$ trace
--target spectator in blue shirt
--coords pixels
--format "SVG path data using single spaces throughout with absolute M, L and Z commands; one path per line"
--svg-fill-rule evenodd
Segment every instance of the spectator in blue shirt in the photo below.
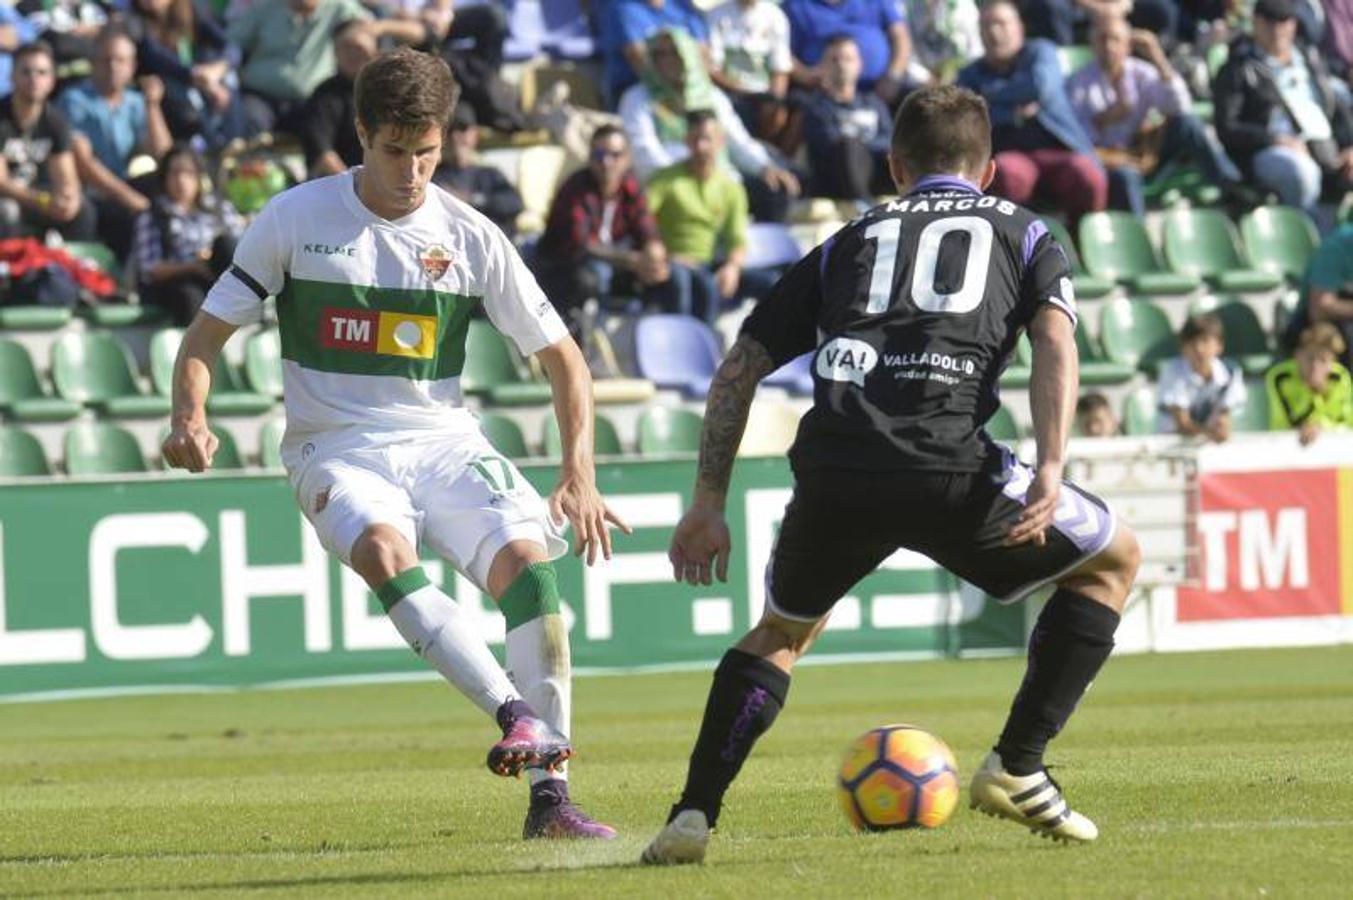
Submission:
M 813 177 L 814 195 L 866 201 L 889 190 L 891 185 L 887 162 L 891 132 L 891 118 L 887 107 L 876 94 L 856 90 L 862 61 L 859 50 L 852 37 L 842 34 L 830 40 L 819 64 L 822 87 L 803 99 L 803 136 Z
M 639 80 L 639 74 L 650 65 L 647 56 L 647 41 L 663 28 L 672 27 L 683 29 L 702 44 L 708 42 L 708 29 L 703 15 L 690 0 L 611 0 L 608 10 L 604 2 L 600 20 L 600 40 L 607 102 L 614 107 L 625 90 Z
M 0 97 L 7 96 L 12 92 L 13 50 L 38 38 L 38 30 L 26 17 L 19 13 L 10 5 L 0 6 Z
M 859 86 L 862 90 L 874 90 L 889 106 L 896 106 L 911 86 L 906 78 L 911 56 L 911 43 L 903 0 L 785 0 L 783 10 L 790 22 L 791 48 L 795 61 L 794 82 L 802 88 L 812 90 L 821 86 L 821 72 L 814 68 L 821 59 L 830 40 L 839 35 L 849 36 L 859 49 L 862 62 Z
M 139 91 L 130 86 L 136 69 L 136 47 L 127 32 L 118 26 L 107 26 L 96 41 L 91 78 L 66 90 L 57 103 L 74 133 L 73 149 L 81 179 L 92 192 L 98 213 L 100 238 L 124 259 L 130 249 L 135 216 L 149 208 L 149 199 L 126 181 L 128 162 L 139 151 L 158 159 L 168 151 L 173 142 L 160 106 L 165 88 L 155 75 L 141 78 Z
M 1026 206 L 1036 197 L 1059 208 L 1074 225 L 1085 212 L 1103 210 L 1107 204 L 1107 179 L 1090 138 L 1077 119 L 1067 95 L 1055 45 L 1043 39 L 1025 40 L 1022 20 L 1013 0 L 992 0 L 981 8 L 980 23 L 984 56 L 960 70 L 957 83 L 982 95 L 989 104 L 997 175 L 989 191 Z

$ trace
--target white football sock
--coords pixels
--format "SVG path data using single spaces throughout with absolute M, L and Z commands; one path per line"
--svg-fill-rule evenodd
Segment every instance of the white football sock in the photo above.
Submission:
M 529 620 L 506 633 L 506 657 L 508 672 L 526 703 L 545 721 L 565 736 L 571 733 L 571 676 L 569 643 L 562 616 L 557 613 L 549 613 Z M 527 769 L 531 785 L 551 778 L 567 779 L 566 764 L 551 772 L 538 768 Z

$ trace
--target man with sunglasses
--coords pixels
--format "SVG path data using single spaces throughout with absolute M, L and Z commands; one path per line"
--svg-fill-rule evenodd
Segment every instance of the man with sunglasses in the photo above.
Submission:
M 609 124 L 599 127 L 592 136 L 588 164 L 563 182 L 553 201 L 544 233 L 537 245 L 535 271 L 540 284 L 566 321 L 572 323 L 589 298 L 605 303 L 612 295 L 636 294 L 648 304 L 665 305 L 668 295 L 670 274 L 667 253 L 632 166 L 629 142 L 623 129 Z

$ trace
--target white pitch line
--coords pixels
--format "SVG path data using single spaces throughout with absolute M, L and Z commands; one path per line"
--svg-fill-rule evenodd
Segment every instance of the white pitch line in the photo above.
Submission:
M 1126 831 L 1154 833 L 1181 831 L 1217 831 L 1344 828 L 1353 827 L 1353 819 L 1275 819 L 1273 820 L 1243 820 L 1208 822 L 1162 823 L 1148 823 L 1126 827 Z

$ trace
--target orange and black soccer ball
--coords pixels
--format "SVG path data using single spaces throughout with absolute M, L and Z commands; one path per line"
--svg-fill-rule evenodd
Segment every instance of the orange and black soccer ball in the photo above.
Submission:
M 941 739 L 915 726 L 900 724 L 873 728 L 855 740 L 847 752 L 838 774 L 838 796 L 846 816 L 857 830 L 878 831 L 907 828 L 937 828 L 950 818 L 958 803 L 959 789 L 957 768 L 953 754 Z

